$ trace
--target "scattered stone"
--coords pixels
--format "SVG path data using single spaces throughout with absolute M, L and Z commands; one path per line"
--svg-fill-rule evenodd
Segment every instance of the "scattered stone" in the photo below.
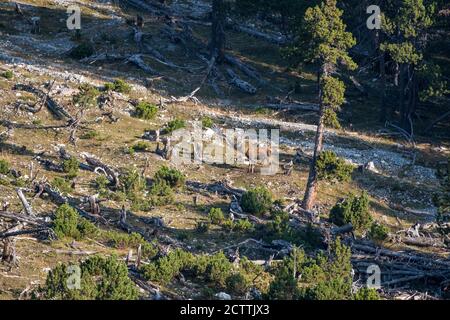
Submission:
M 224 292 L 220 292 L 220 293 L 215 294 L 215 297 L 219 299 L 220 300 L 231 300 L 231 296 L 228 294 Z

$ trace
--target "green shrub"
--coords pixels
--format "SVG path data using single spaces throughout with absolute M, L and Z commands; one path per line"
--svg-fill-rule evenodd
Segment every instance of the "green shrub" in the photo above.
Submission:
M 316 257 L 312 258 L 307 257 L 304 251 L 296 248 L 291 252 L 290 256 L 284 258 L 282 263 L 276 267 L 274 280 L 270 284 L 266 298 L 287 300 L 298 299 L 327 300 L 338 300 L 349 299 L 352 297 L 351 252 L 349 248 L 341 244 L 339 238 L 331 244 L 329 253 L 320 252 Z
M 303 267 L 306 263 L 306 256 L 303 250 L 296 248 L 294 248 L 289 256 L 284 258 L 282 263 L 275 268 L 275 276 L 269 287 L 266 298 L 273 300 L 291 300 L 296 299 L 300 296 L 300 291 L 297 280 L 297 272 L 301 272 Z
M 226 287 L 228 292 L 233 293 L 239 295 L 243 295 L 249 291 L 251 284 L 250 280 L 242 274 L 240 273 L 235 273 L 231 275 L 226 279 Z
M 103 231 L 99 237 L 102 240 L 107 242 L 109 246 L 119 249 L 132 248 L 136 249 L 141 244 L 142 257 L 151 258 L 155 257 L 158 252 L 156 244 L 147 242 L 140 234 L 136 233 L 127 233 L 115 231 Z
M 139 141 L 130 148 L 134 151 L 132 152 L 144 152 L 149 150 L 151 146 L 148 142 L 143 141 Z
M 317 160 L 316 167 L 319 180 L 336 181 L 343 182 L 351 180 L 351 175 L 354 169 L 353 165 L 346 163 L 344 159 L 337 157 L 335 153 L 331 151 L 322 151 Z
M 254 227 L 254 225 L 247 219 L 241 219 L 234 221 L 230 219 L 224 219 L 221 225 L 224 229 L 228 231 L 241 232 L 249 232 L 253 231 Z
M 92 184 L 92 187 L 96 190 L 100 197 L 104 198 L 108 198 L 112 196 L 113 196 L 113 194 L 109 189 L 108 187 L 110 183 L 106 176 L 102 175 L 98 175 Z
M 135 194 L 144 191 L 146 187 L 146 183 L 145 179 L 141 174 L 136 168 L 133 167 L 126 170 L 125 174 L 122 175 L 120 180 L 122 185 L 122 188 L 127 196 L 132 197 L 137 195 Z
M 372 223 L 371 228 L 370 226 L 369 237 L 372 239 L 376 241 L 383 241 L 387 239 L 389 233 L 389 229 L 385 226 L 381 224 L 377 223 Z
M 138 290 L 128 275 L 128 269 L 124 262 L 119 260 L 115 256 L 107 257 L 93 256 L 83 262 L 78 266 L 80 271 L 80 279 L 79 288 L 69 286 L 76 284 L 71 281 L 75 275 L 74 273 L 75 269 L 70 270 L 68 265 L 59 265 L 49 272 L 44 286 L 37 289 L 38 298 L 57 300 L 134 300 L 138 298 Z
M 234 227 L 234 223 L 233 220 L 229 219 L 225 219 L 222 223 L 222 228 L 223 228 L 228 231 L 233 231 Z
M 93 107 L 96 106 L 97 100 L 97 98 L 100 93 L 97 88 L 88 84 L 83 84 L 79 86 L 79 92 L 75 95 L 73 97 L 73 103 L 83 108 Z
M 70 157 L 70 158 L 63 161 L 62 165 L 63 171 L 67 174 L 67 178 L 69 179 L 73 179 L 74 178 L 78 175 L 79 167 L 80 164 L 78 160 L 74 157 Z
M 79 216 L 78 212 L 73 208 L 67 204 L 62 204 L 57 210 L 52 224 L 52 228 L 58 238 L 70 237 L 78 240 L 83 238 L 86 236 L 91 235 L 96 233 L 97 229 L 92 223 L 83 218 Z
M 150 263 L 150 264 L 143 266 L 143 272 L 146 279 L 165 285 L 172 281 L 183 269 L 187 268 L 192 267 L 194 258 L 192 254 L 187 252 L 180 249 L 175 249 L 177 250 L 171 252 L 166 256 L 160 258 L 156 261 Z
M 86 42 L 87 43 L 82 43 L 75 47 L 70 50 L 69 55 L 71 58 L 79 60 L 90 56 L 94 54 L 94 48 L 91 44 Z
M 172 189 L 167 181 L 163 180 L 158 180 L 153 183 L 150 190 L 151 200 L 152 205 L 157 206 L 162 206 L 172 204 L 174 201 L 174 194 Z
M 10 163 L 7 161 L 3 159 L 0 159 L 0 174 L 7 175 L 10 173 Z
M 27 186 L 27 180 L 23 177 L 17 177 L 19 178 L 15 178 L 12 182 L 12 183 L 15 187 L 24 188 Z
M 158 107 L 156 105 L 146 102 L 140 102 L 136 107 L 136 108 L 135 112 L 137 117 L 142 119 L 149 120 L 154 119 L 158 111 Z
M 269 241 L 275 240 L 279 239 L 298 244 L 300 241 L 298 232 L 291 227 L 289 220 L 289 215 L 287 212 L 280 210 L 275 210 L 271 214 L 272 221 L 262 227 L 262 238 Z
M 440 178 L 442 178 L 440 192 L 437 192 L 433 197 L 433 201 L 436 207 L 438 207 L 438 214 L 436 220 L 440 223 L 446 222 L 450 221 L 450 157 L 448 160 L 447 168 L 444 169 L 442 173 L 438 171 Z
M 208 128 L 212 128 L 214 124 L 214 122 L 210 117 L 204 116 L 206 117 L 203 117 L 201 121 L 202 121 L 202 128 L 204 129 Z
M 211 223 L 216 224 L 221 224 L 224 220 L 225 218 L 223 213 L 221 209 L 219 208 L 211 208 L 208 216 Z
M 236 221 L 235 220 L 233 227 L 233 231 L 240 232 L 249 232 L 253 230 L 253 224 L 247 219 L 240 219 Z
M 321 281 L 312 289 L 308 291 L 307 298 L 315 300 L 345 300 L 349 299 L 349 294 L 351 291 L 351 284 L 349 284 L 348 279 L 337 277 L 326 281 Z
M 381 300 L 381 298 L 377 291 L 375 289 L 371 288 L 363 287 L 356 292 L 353 297 L 354 300 Z
M 179 119 L 177 118 L 167 123 L 164 129 L 164 133 L 169 134 L 175 131 L 180 129 L 185 128 L 186 125 L 184 120 L 183 119 Z
M 89 130 L 80 136 L 81 139 L 85 139 L 86 140 L 98 138 L 100 135 L 100 133 L 94 130 Z
M 107 91 L 115 91 L 115 87 L 114 83 L 107 82 L 109 83 L 105 83 L 104 86 L 104 90 Z
M 77 228 L 79 232 L 81 238 L 90 237 L 94 238 L 98 236 L 101 232 L 102 231 L 93 224 L 93 223 L 86 219 L 85 218 L 79 217 L 78 224 Z
M 271 109 L 266 107 L 260 107 L 262 106 L 255 108 L 255 113 L 259 115 L 263 115 L 268 116 L 272 115 L 275 112 Z
M 201 234 L 204 233 L 208 232 L 210 228 L 210 222 L 200 221 L 196 223 L 196 232 Z
M 104 175 L 100 175 L 98 176 L 97 176 L 94 182 L 94 185 L 97 190 L 101 193 L 105 193 L 107 190 L 110 182 L 106 176 Z
M 10 70 L 8 70 L 4 72 L 1 75 L 2 77 L 7 79 L 10 80 L 14 77 L 14 73 Z
M 341 226 L 350 223 L 352 224 L 355 230 L 362 231 L 367 230 L 372 222 L 372 218 L 369 211 L 369 199 L 367 193 L 363 192 L 360 197 L 351 194 L 348 198 L 341 202 L 336 204 L 332 209 L 330 213 L 330 218 L 332 222 L 339 226 Z
M 146 279 L 165 285 L 174 280 L 181 271 L 186 276 L 192 276 L 193 279 L 200 280 L 202 284 L 206 283 L 209 286 L 216 288 L 216 290 L 227 289 L 233 293 L 242 295 L 246 293 L 250 287 L 253 280 L 261 276 L 264 271 L 261 266 L 256 266 L 243 256 L 237 269 L 222 252 L 211 255 L 204 254 L 194 255 L 181 249 L 177 249 L 141 268 Z
M 78 222 L 79 216 L 76 210 L 66 204 L 63 204 L 57 209 L 53 223 L 52 227 L 54 231 L 58 238 L 69 237 L 76 238 L 76 239 L 80 238 L 80 234 L 78 228 Z
M 112 83 L 106 83 L 104 86 L 105 90 L 108 91 L 115 91 L 120 93 L 127 94 L 131 92 L 131 86 L 123 80 L 121 79 L 117 79 Z
M 244 193 L 241 200 L 241 206 L 243 210 L 249 213 L 257 215 L 261 215 L 267 212 L 271 208 L 273 200 L 270 191 L 263 187 L 257 187 Z
M 69 180 L 59 177 L 55 177 L 52 182 L 51 185 L 64 195 L 70 194 L 73 190 L 71 182 Z
M 173 191 L 168 182 L 164 180 L 159 180 L 154 182 L 150 190 L 150 194 L 156 196 L 171 196 L 173 195 Z
M 326 127 L 337 129 L 341 129 L 341 125 L 337 116 L 336 112 L 330 108 L 326 108 L 324 112 L 324 123 Z
M 224 254 L 223 252 L 220 252 L 211 256 L 205 255 L 198 256 L 194 265 L 195 274 L 198 276 L 204 276 L 205 280 L 219 288 L 225 288 L 227 278 L 232 274 L 233 270 L 233 265 Z
M 185 177 L 183 173 L 176 169 L 172 169 L 166 166 L 162 166 L 155 174 L 154 179 L 155 181 L 159 181 L 163 180 L 167 182 L 172 188 L 179 187 L 185 183 Z

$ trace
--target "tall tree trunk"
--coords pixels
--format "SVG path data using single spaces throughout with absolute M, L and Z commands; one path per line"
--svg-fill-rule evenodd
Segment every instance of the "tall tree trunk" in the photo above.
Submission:
M 319 122 L 317 128 L 315 139 L 315 144 L 314 148 L 313 157 L 311 161 L 308 179 L 302 205 L 302 208 L 306 210 L 311 210 L 314 205 L 316 199 L 317 187 L 318 180 L 317 173 L 316 165 L 318 157 L 323 148 L 324 126 L 324 121 L 325 107 L 326 107 L 323 103 L 322 95 L 323 95 L 322 83 L 321 79 L 327 75 L 327 68 L 323 67 L 321 73 L 323 77 L 319 77 L 319 106 L 320 104 Z
M 316 198 L 318 178 L 317 177 L 317 171 L 316 167 L 317 159 L 323 147 L 324 123 L 323 114 L 324 116 L 324 108 L 323 103 L 320 108 L 320 116 L 319 123 L 317 127 L 316 135 L 315 140 L 315 144 L 313 157 L 311 161 L 308 179 L 304 197 L 302 205 L 302 208 L 306 210 L 311 210 L 314 205 Z
M 225 30 L 224 32 L 225 24 L 225 11 L 224 0 L 213 0 L 212 7 L 212 22 L 211 39 L 210 48 L 211 52 L 211 56 L 217 55 L 216 62 L 220 63 L 224 61 L 225 49 Z
M 395 65 L 394 80 L 394 84 L 397 88 L 399 85 L 400 69 L 399 63 L 396 62 Z
M 385 122 L 388 118 L 388 111 L 386 103 L 386 72 L 385 53 L 379 49 L 380 45 L 382 41 L 382 35 L 378 30 L 377 33 L 376 42 L 377 51 L 380 56 L 379 63 L 381 83 L 380 107 L 380 122 Z M 391 116 L 390 114 L 389 117 Z
M 412 64 L 409 69 L 408 78 L 409 79 L 408 86 L 408 104 L 406 108 L 405 123 L 405 128 L 409 133 L 413 133 L 412 122 L 412 117 L 416 110 L 418 99 L 419 99 L 418 94 L 418 87 L 417 78 L 414 66 Z
M 407 69 L 407 65 L 402 63 L 400 66 L 400 79 L 399 96 L 400 116 L 400 123 L 401 127 L 405 128 L 405 120 L 407 120 L 406 114 L 405 93 L 406 88 L 407 84 L 406 81 L 407 76 L 406 74 Z

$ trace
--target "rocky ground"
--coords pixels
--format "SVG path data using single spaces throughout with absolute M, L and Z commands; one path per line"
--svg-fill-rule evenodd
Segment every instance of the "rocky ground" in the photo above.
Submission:
M 193 99 L 179 99 L 188 95 L 202 82 L 208 63 L 203 60 L 208 28 L 200 23 L 209 7 L 202 1 L 195 1 L 195 10 L 184 1 L 174 1 L 170 8 L 183 23 L 165 22 L 147 12 L 144 36 L 151 45 L 165 60 L 153 53 L 141 57 L 153 72 L 137 67 L 126 58 L 140 52 L 133 38 L 133 29 L 125 22 L 136 14 L 135 8 L 116 5 L 116 1 L 20 1 L 23 11 L 29 16 L 41 16 L 41 33 L 31 35 L 29 24 L 15 14 L 13 1 L 0 1 L 0 70 L 10 70 L 15 74 L 12 79 L 0 78 L 0 131 L 8 137 L 0 141 L 0 158 L 8 160 L 14 169 L 21 172 L 25 181 L 30 182 L 30 166 L 32 163 L 36 180 L 50 180 L 61 174 L 50 171 L 38 161 L 37 157 L 56 160 L 61 146 L 81 160 L 86 153 L 94 155 L 118 171 L 134 166 L 151 178 L 159 166 L 170 163 L 153 152 L 157 143 L 151 142 L 149 151 L 130 154 L 125 151 L 140 140 L 146 131 L 160 129 L 167 121 L 178 118 L 186 119 L 189 129 L 194 122 L 209 115 L 219 128 L 281 128 L 280 146 L 282 163 L 288 163 L 299 150 L 302 157 L 289 178 L 281 173 L 274 176 L 247 173 L 245 166 L 190 165 L 178 167 L 190 181 L 209 183 L 226 180 L 237 187 L 246 189 L 260 185 L 268 186 L 277 198 L 287 202 L 302 198 L 314 141 L 314 111 L 269 110 L 267 97 L 285 97 L 290 90 L 290 81 L 295 77 L 301 76 L 304 93 L 294 95 L 292 99 L 314 105 L 313 75 L 306 72 L 300 75 L 287 70 L 279 55 L 268 59 L 277 48 L 272 44 L 236 31 L 230 32 L 230 51 L 257 70 L 266 84 L 258 85 L 257 94 L 249 95 L 230 85 L 223 69 L 217 71 Z M 394 234 L 417 223 L 425 224 L 435 222 L 437 211 L 432 200 L 440 185 L 436 172 L 437 165 L 449 156 L 449 145 L 444 143 L 438 148 L 431 139 L 419 138 L 413 143 L 398 135 L 394 128 L 380 126 L 370 130 L 343 129 L 327 131 L 325 149 L 331 150 L 354 165 L 367 168 L 355 173 L 351 182 L 320 185 L 317 209 L 325 220 L 329 209 L 340 199 L 352 192 L 359 193 L 365 189 L 370 195 L 372 216 Z M 176 194 L 176 204 L 154 208 L 149 211 L 135 211 L 129 222 L 141 227 L 145 218 L 160 217 L 166 226 L 160 237 L 168 237 L 188 248 L 201 252 L 213 252 L 237 244 L 251 236 L 244 234 L 228 234 L 216 229 L 200 235 L 195 232 L 196 223 L 205 219 L 204 207 L 217 206 L 227 211 L 231 198 L 217 194 L 201 194 L 197 200 L 202 206 L 192 204 L 193 191 L 184 188 Z M 55 119 L 47 109 L 33 114 L 17 106 L 17 102 L 37 102 L 36 95 L 13 89 L 16 84 L 28 84 L 47 92 L 49 96 L 73 115 L 78 111 L 71 101 L 80 84 L 87 83 L 98 87 L 117 78 L 123 79 L 133 87 L 129 94 L 111 93 L 111 104 L 103 110 L 96 108 L 86 114 L 78 135 L 94 130 L 99 133 L 94 138 L 78 139 L 76 146 L 70 144 L 68 128 L 45 129 L 45 126 L 64 126 L 64 121 Z M 17 299 L 44 280 L 47 271 L 58 263 L 78 258 L 68 241 L 42 241 L 30 236 L 17 237 L 18 267 L 0 266 L 0 298 Z M 65 8 L 70 4 L 81 5 L 83 14 L 82 38 L 94 44 L 96 56 L 103 53 L 124 55 L 122 59 L 98 61 L 72 59 L 67 54 L 79 42 L 65 26 Z M 97 177 L 93 172 L 81 171 L 71 196 L 80 199 L 97 193 L 91 182 Z M 150 101 L 160 107 L 157 118 L 146 121 L 135 118 L 133 101 Z M 81 252 L 126 255 L 129 248 L 112 249 L 93 241 L 82 241 L 76 249 Z M 23 210 L 14 186 L 0 185 L 0 202 L 9 204 L 8 211 L 19 212 Z M 414 250 L 448 257 L 448 248 L 418 247 L 396 242 L 387 242 L 382 245 L 395 250 Z M 56 207 L 48 198 L 35 198 L 30 191 L 28 197 L 37 216 L 49 216 Z M 105 198 L 101 205 L 108 219 L 116 219 L 124 202 Z M 111 123 L 104 114 L 110 111 L 119 121 Z M 258 82 L 239 71 L 240 76 L 252 83 Z M 171 288 L 185 296 L 190 296 L 181 288 Z M 360 103 L 350 100 L 349 105 Z

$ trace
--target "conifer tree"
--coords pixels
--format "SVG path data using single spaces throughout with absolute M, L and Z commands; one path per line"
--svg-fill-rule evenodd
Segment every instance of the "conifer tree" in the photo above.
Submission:
M 350 32 L 346 32 L 346 27 L 342 19 L 342 11 L 336 7 L 337 0 L 324 0 L 322 4 L 308 9 L 304 16 L 304 36 L 301 44 L 302 52 L 301 56 L 303 61 L 313 62 L 318 65 L 319 102 L 320 108 L 319 120 L 316 133 L 314 151 L 312 160 L 303 203 L 303 209 L 310 210 L 313 206 L 315 201 L 318 178 L 316 164 L 319 155 L 323 148 L 324 128 L 327 121 L 344 102 L 344 97 L 345 87 L 343 82 L 333 76 L 333 74 L 340 65 L 353 71 L 356 67 L 356 63 L 352 60 L 348 54 L 347 50 L 355 45 L 355 40 Z
M 216 57 L 217 62 L 221 62 L 224 60 L 225 50 L 225 33 L 226 13 L 227 9 L 224 0 L 212 0 L 212 22 L 211 37 L 210 48 L 212 57 Z
M 400 113 L 400 125 L 411 132 L 413 132 L 411 117 L 415 110 L 420 96 L 419 87 L 419 78 L 425 70 L 423 64 L 424 53 L 427 43 L 427 31 L 433 24 L 432 14 L 436 10 L 434 5 L 425 5 L 424 0 L 390 0 L 386 5 L 386 10 L 383 11 L 383 16 L 382 29 L 386 40 L 381 45 L 381 50 L 387 53 L 394 62 L 395 66 L 394 84 L 398 87 L 398 109 Z

